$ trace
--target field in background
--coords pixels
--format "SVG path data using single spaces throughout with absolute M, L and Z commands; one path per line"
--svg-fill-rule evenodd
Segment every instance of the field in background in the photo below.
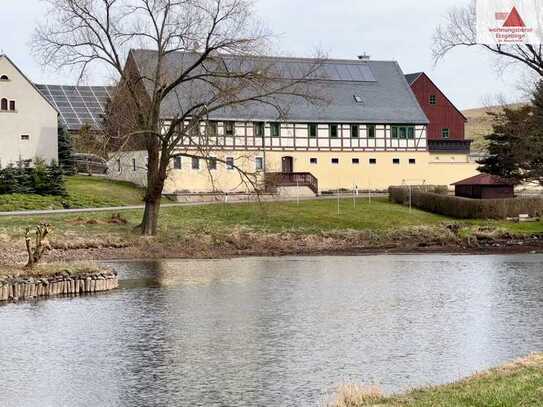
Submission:
M 486 144 L 484 137 L 492 132 L 492 116 L 488 115 L 487 112 L 497 113 L 502 108 L 498 106 L 493 106 L 489 107 L 485 107 L 465 110 L 461 112 L 468 118 L 465 129 L 466 139 L 474 140 L 472 144 L 472 152 L 475 153 L 484 152 L 486 149 Z M 520 107 L 524 104 L 512 104 L 508 107 Z

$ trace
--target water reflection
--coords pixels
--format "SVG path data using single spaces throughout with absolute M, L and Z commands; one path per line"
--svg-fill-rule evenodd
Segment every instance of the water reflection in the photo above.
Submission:
M 379 384 L 385 391 L 397 391 L 413 386 L 450 381 L 470 373 L 543 348 L 542 256 L 378 256 L 368 257 L 267 258 L 144 262 L 112 262 L 122 277 L 122 290 L 100 296 L 51 300 L 0 308 L 0 349 L 5 356 L 0 371 L 0 406 L 68 405 L 75 406 L 159 406 L 170 405 L 205 406 L 254 406 L 315 405 L 340 383 L 347 382 Z

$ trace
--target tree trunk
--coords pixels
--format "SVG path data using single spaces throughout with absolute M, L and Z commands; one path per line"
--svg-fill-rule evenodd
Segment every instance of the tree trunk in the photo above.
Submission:
M 156 139 L 149 142 L 147 150 L 148 154 L 147 183 L 145 198 L 145 208 L 142 222 L 140 226 L 142 234 L 146 236 L 155 236 L 158 232 L 158 222 L 161 199 L 165 181 L 167 176 L 167 171 L 169 160 L 169 155 L 164 147 L 161 152 L 158 140 Z
M 145 203 L 145 207 L 144 214 L 141 226 L 142 234 L 146 236 L 153 236 L 157 234 L 158 230 L 158 222 L 160 206 L 161 196 L 156 197 L 148 197 Z

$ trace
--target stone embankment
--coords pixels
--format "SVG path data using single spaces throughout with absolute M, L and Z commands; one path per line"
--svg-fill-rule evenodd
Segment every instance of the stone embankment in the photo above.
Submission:
M 118 277 L 116 273 L 107 271 L 98 273 L 87 273 L 76 275 L 72 275 L 66 272 L 44 277 L 7 276 L 5 277 L 0 277 L 0 304 L 9 301 L 31 300 L 32 299 L 66 295 L 71 296 L 96 293 L 116 289 L 119 285 Z

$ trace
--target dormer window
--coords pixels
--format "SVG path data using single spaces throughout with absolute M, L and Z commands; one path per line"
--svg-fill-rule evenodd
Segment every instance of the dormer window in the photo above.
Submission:
M 9 110 L 8 109 L 8 100 L 6 98 L 2 98 L 0 101 L 0 110 L 5 111 Z
M 0 81 L 8 81 L 9 79 L 10 78 L 6 75 L 1 75 L 0 77 Z

